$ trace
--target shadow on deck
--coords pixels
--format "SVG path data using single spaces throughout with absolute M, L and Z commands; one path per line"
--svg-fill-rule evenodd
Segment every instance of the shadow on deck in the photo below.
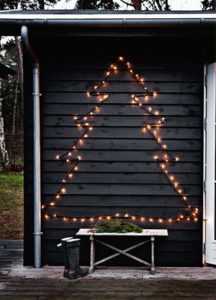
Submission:
M 19 300 L 64 300 L 109 300 L 130 300 L 148 299 L 155 300 L 193 300 L 197 299 L 216 300 L 216 268 L 209 267 L 199 268 L 172 268 L 160 267 L 156 269 L 156 275 L 151 275 L 149 271 L 142 268 L 102 268 L 98 269 L 92 274 L 84 278 L 78 279 L 71 281 L 62 277 L 63 267 L 46 267 L 39 269 L 35 269 L 31 267 L 22 267 L 22 259 L 23 251 L 21 248 L 22 242 L 6 243 L 0 243 L 0 300 L 10 300 L 14 299 Z

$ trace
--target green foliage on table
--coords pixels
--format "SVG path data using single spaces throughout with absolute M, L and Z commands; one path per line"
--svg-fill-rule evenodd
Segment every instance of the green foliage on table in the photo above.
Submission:
M 112 220 L 104 220 L 96 224 L 96 229 L 98 233 L 113 232 L 119 233 L 136 232 L 140 233 L 142 232 L 142 228 L 130 222 L 119 219 L 114 219 Z

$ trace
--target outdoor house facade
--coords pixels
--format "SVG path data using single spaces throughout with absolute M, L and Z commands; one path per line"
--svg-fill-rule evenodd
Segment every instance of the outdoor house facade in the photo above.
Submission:
M 136 223 L 144 228 L 168 228 L 168 238 L 158 239 L 156 243 L 156 264 L 166 266 L 201 266 L 206 258 L 206 241 L 207 243 L 207 262 L 212 264 L 216 263 L 215 240 L 215 198 L 214 194 L 215 170 L 215 65 L 215 15 L 207 13 L 164 13 L 150 14 L 141 12 L 57 12 L 33 12 L 15 16 L 19 29 L 25 24 L 28 29 L 29 44 L 38 58 L 40 69 L 40 130 L 41 176 L 41 242 L 41 254 L 42 264 L 56 265 L 63 264 L 63 255 L 56 245 L 62 237 L 74 235 L 78 229 L 92 226 L 97 220 L 122 217 Z M 34 186 L 40 184 L 35 178 L 35 157 L 33 152 L 34 134 L 33 100 L 32 61 L 28 51 L 24 46 L 25 76 L 25 245 L 24 263 L 31 266 L 34 262 Z M 85 265 L 89 264 L 89 240 L 81 239 L 81 263 Z M 10 15 L 0 15 L 0 22 L 7 24 L 7 30 L 13 30 L 14 23 L 10 19 Z M 113 265 L 129 265 L 135 263 L 120 256 L 109 263 Z M 125 238 L 120 241 L 117 239 L 111 242 L 121 247 L 128 247 L 130 242 Z M 139 248 L 133 252 L 148 259 L 148 251 Z M 97 251 L 98 258 L 102 258 L 108 251 L 101 246 Z

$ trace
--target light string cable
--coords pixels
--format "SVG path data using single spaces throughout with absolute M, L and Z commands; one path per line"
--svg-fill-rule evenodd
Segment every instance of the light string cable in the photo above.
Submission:
M 137 105 L 141 109 L 144 111 L 144 117 L 149 116 L 154 118 L 157 122 L 145 124 L 142 128 L 143 133 L 149 133 L 154 139 L 160 150 L 160 155 L 154 155 L 153 158 L 157 163 L 161 171 L 172 185 L 177 194 L 181 196 L 182 201 L 184 202 L 187 209 L 191 211 L 191 216 L 186 216 L 183 214 L 179 214 L 177 218 L 155 218 L 148 217 L 132 216 L 128 213 L 121 214 L 116 212 L 113 216 L 106 216 L 107 220 L 113 217 L 119 218 L 118 217 L 130 218 L 133 220 L 139 218 L 142 223 L 147 220 L 151 223 L 156 219 L 161 223 L 166 219 L 170 224 L 174 219 L 178 222 L 182 220 L 190 221 L 192 218 L 196 223 L 198 219 L 199 210 L 196 206 L 193 210 L 191 205 L 186 204 L 188 198 L 182 186 L 176 181 L 174 176 L 168 171 L 167 166 L 170 163 L 175 163 L 179 161 L 179 157 L 175 157 L 168 152 L 166 143 L 162 143 L 162 138 L 158 135 L 161 127 L 165 121 L 165 117 L 160 117 L 160 113 L 158 110 L 154 111 L 151 106 L 146 106 L 149 100 L 149 96 L 155 98 L 159 91 L 150 92 L 145 85 L 144 80 L 139 74 L 132 69 L 131 63 L 125 60 L 124 57 L 119 57 L 118 61 L 123 63 L 131 76 L 134 78 L 143 89 L 143 93 L 137 95 L 131 94 L 131 103 L 133 107 Z M 66 152 L 61 155 L 57 154 L 55 159 L 64 161 L 69 165 L 71 165 L 70 171 L 61 181 L 61 185 L 55 196 L 55 200 L 59 200 L 67 192 L 63 184 L 73 177 L 75 171 L 78 171 L 78 167 L 79 161 L 83 158 L 79 155 L 73 158 L 75 152 L 84 144 L 83 140 L 88 137 L 89 132 L 93 130 L 93 125 L 89 118 L 93 116 L 100 111 L 100 107 L 109 99 L 109 93 L 99 92 L 100 88 L 104 86 L 111 75 L 116 73 L 118 69 L 118 64 L 111 64 L 108 70 L 106 71 L 104 80 L 100 84 L 94 85 L 92 90 L 86 92 L 87 97 L 96 96 L 99 102 L 100 103 L 84 114 L 74 115 L 74 122 L 79 130 L 83 130 L 83 133 L 74 142 L 71 150 Z M 73 217 L 71 220 L 83 222 L 87 219 L 91 222 L 94 220 L 101 220 L 104 216 L 99 216 L 95 217 L 87 217 L 89 218 L 81 217 Z M 60 218 L 66 221 L 71 218 L 59 216 L 55 214 L 52 216 L 45 214 L 45 220 L 51 217 L 56 218 Z M 42 210 L 51 206 L 55 206 L 55 202 L 51 201 L 48 205 L 42 205 Z M 145 101 L 143 102 L 139 99 L 141 98 Z

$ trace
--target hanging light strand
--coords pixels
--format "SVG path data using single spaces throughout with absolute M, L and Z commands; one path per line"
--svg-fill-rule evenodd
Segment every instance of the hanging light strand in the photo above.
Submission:
M 144 83 L 144 78 L 140 77 L 140 75 L 133 70 L 130 62 L 126 62 L 123 57 L 118 57 L 119 62 L 124 63 L 129 73 L 138 83 L 143 89 L 143 93 L 138 95 L 131 94 L 131 102 L 132 106 L 136 105 L 145 112 L 145 116 L 153 117 L 156 123 L 149 123 L 142 127 L 142 133 L 149 133 L 155 140 L 162 155 L 155 155 L 154 157 L 160 169 L 166 176 L 176 192 L 181 196 L 185 204 L 187 200 L 187 197 L 177 181 L 174 181 L 174 176 L 170 174 L 167 168 L 168 163 L 173 163 L 179 161 L 179 157 L 172 156 L 167 150 L 167 145 L 162 142 L 162 138 L 158 136 L 161 126 L 165 123 L 165 118 L 160 116 L 160 111 L 154 111 L 151 106 L 147 106 L 147 104 L 149 97 L 154 98 L 158 95 L 158 91 L 150 92 Z M 100 111 L 101 106 L 109 99 L 109 93 L 99 92 L 100 88 L 106 85 L 107 81 L 111 74 L 116 73 L 118 69 L 118 64 L 111 64 L 109 69 L 105 72 L 105 76 L 101 83 L 94 85 L 92 90 L 86 92 L 87 97 L 97 96 L 99 103 L 94 108 L 82 115 L 74 114 L 74 122 L 79 130 L 83 131 L 77 140 L 73 142 L 72 150 L 66 152 L 61 155 L 57 153 L 56 158 L 58 160 L 63 160 L 69 165 L 73 165 L 68 174 L 62 179 L 61 183 L 67 183 L 68 178 L 72 178 L 76 170 L 77 172 L 79 162 L 82 158 L 80 155 L 75 158 L 70 157 L 75 155 L 73 152 L 83 145 L 83 140 L 88 137 L 88 132 L 93 130 L 93 126 L 90 118 Z M 185 216 L 181 214 L 176 218 L 153 218 L 136 216 L 132 216 L 131 219 L 135 221 L 138 217 L 141 221 L 147 220 L 151 223 L 157 220 L 160 224 L 166 221 L 170 223 L 175 220 L 178 222 L 185 220 L 188 222 L 192 220 L 196 223 L 198 220 L 199 208 L 186 204 L 188 209 L 192 212 L 190 216 Z M 112 216 L 101 216 L 97 217 L 81 218 L 75 217 L 71 219 L 84 223 L 87 220 L 92 221 L 98 218 L 100 219 L 104 218 L 111 219 Z M 55 196 L 56 200 L 61 199 L 61 196 L 67 192 L 66 188 L 62 184 Z M 44 219 L 53 218 L 62 218 L 64 222 L 69 220 L 72 218 L 66 217 L 61 217 L 56 214 L 51 216 L 46 214 Z M 55 206 L 55 202 L 51 201 L 48 205 L 43 205 L 42 209 Z M 130 216 L 127 212 L 123 217 L 127 218 Z M 140 101 L 141 96 L 144 100 L 144 102 Z M 119 213 L 113 217 L 118 217 Z

